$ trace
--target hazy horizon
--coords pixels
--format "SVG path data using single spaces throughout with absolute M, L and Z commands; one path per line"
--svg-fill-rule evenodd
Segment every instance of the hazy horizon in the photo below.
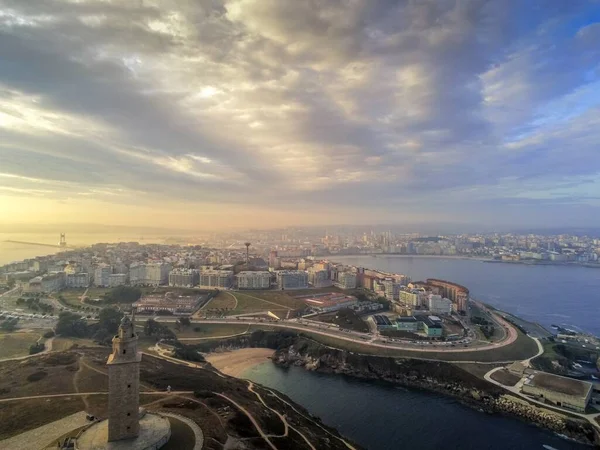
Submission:
M 207 231 L 211 230 L 319 225 L 383 223 L 465 225 L 476 229 L 600 226 L 600 65 L 600 4 L 593 0 L 531 2 L 470 0 L 439 1 L 377 0 L 302 2 L 295 0 L 244 0 L 127 2 L 47 0 L 0 0 L 0 225 L 7 227 L 77 225 L 84 228 L 91 224 Z

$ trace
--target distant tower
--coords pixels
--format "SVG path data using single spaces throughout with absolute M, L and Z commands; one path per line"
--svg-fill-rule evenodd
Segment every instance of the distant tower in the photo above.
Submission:
M 139 435 L 139 369 L 142 355 L 137 350 L 138 337 L 135 332 L 134 323 L 128 316 L 124 316 L 118 330 L 118 334 L 112 339 L 113 350 L 107 361 L 109 381 L 108 435 L 109 442 L 135 438 Z
M 65 233 L 61 233 L 60 235 L 60 239 L 59 246 L 62 247 L 66 247 L 67 245 L 66 241 L 66 237 Z
M 246 248 L 246 263 L 248 266 L 249 262 L 249 248 L 251 244 L 250 242 L 246 242 L 245 244 Z

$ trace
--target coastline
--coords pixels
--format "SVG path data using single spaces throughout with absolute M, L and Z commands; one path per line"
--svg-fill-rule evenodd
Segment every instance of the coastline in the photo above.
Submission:
M 266 348 L 242 348 L 233 350 L 221 352 L 208 353 L 204 355 L 206 361 L 222 373 L 233 377 L 240 378 L 245 371 L 255 366 L 268 362 L 274 353 L 274 350 Z
M 368 257 L 391 258 L 413 258 L 436 259 L 461 259 L 465 260 L 488 261 L 493 261 L 493 258 L 476 256 L 472 257 L 463 255 L 427 255 L 411 254 L 389 253 L 359 253 L 355 254 L 338 254 L 323 256 L 333 261 L 339 257 L 345 258 L 346 257 Z

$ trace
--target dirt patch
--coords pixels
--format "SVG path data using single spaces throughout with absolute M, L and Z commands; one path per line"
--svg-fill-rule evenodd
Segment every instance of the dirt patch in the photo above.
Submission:
M 508 386 L 512 386 L 516 385 L 520 381 L 520 377 L 511 373 L 507 369 L 502 369 L 493 373 L 491 376 L 492 379 L 502 384 Z
M 0 440 L 8 438 L 26 431 L 75 413 L 83 409 L 83 404 L 80 398 L 74 397 L 68 397 L 64 398 L 40 399 L 26 400 L 15 402 L 0 403 L 0 436 Z

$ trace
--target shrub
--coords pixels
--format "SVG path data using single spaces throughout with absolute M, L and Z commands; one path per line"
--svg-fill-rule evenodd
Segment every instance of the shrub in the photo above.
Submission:
M 48 375 L 48 373 L 44 371 L 38 371 L 31 374 L 27 377 L 27 381 L 31 382 L 35 382 L 40 380 L 44 378 Z

